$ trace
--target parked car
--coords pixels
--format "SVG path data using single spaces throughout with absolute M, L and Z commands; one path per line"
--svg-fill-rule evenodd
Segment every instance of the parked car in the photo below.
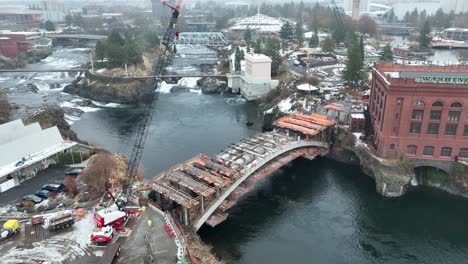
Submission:
M 55 183 L 53 184 L 47 184 L 42 187 L 42 190 L 46 190 L 50 192 L 59 192 L 64 191 L 65 187 L 64 184 L 60 183 Z
M 65 175 L 72 176 L 76 176 L 80 174 L 84 169 L 83 167 L 77 167 L 75 168 L 69 168 L 65 170 Z
M 44 200 L 42 198 L 35 195 L 28 195 L 23 197 L 23 201 L 31 201 L 36 204 L 40 203 Z
M 50 192 L 47 190 L 40 190 L 36 192 L 35 195 L 43 199 L 48 199 Z

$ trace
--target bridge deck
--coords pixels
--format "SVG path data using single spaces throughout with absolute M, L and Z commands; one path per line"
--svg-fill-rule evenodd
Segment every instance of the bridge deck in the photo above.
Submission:
M 174 172 L 168 172 L 166 175 L 165 179 L 167 179 L 173 182 L 181 185 L 187 188 L 204 197 L 208 197 L 216 192 L 216 190 L 210 187 L 191 178 L 190 176 L 178 171 Z
M 322 115 L 295 114 L 282 118 L 274 122 L 275 127 L 280 129 L 272 132 L 260 133 L 242 140 L 238 144 L 233 144 L 214 157 L 201 155 L 173 168 L 155 179 L 159 184 L 157 191 L 162 192 L 165 197 L 176 196 L 169 199 L 190 209 L 190 213 L 179 216 L 184 218 L 184 222 L 192 223 L 197 230 L 204 223 L 214 226 L 225 220 L 228 215 L 224 212 L 236 204 L 238 198 L 253 189 L 253 184 L 298 157 L 302 156 L 312 159 L 321 154 L 328 148 L 328 143 L 314 139 L 312 140 L 307 136 L 330 132 L 326 129 L 334 123 Z M 176 187 L 168 186 L 164 182 L 178 183 L 182 186 L 191 190 L 199 196 L 191 197 L 180 190 L 172 190 Z M 325 134 L 317 138 L 325 141 L 329 136 Z M 195 203 L 201 207 L 197 208 L 188 206 L 196 206 Z M 206 202 L 206 204 L 198 204 L 199 201 Z
M 150 187 L 155 191 L 163 195 L 181 205 L 186 208 L 190 209 L 196 205 L 198 205 L 198 201 L 194 199 L 190 196 L 170 186 L 160 184 L 160 183 L 155 182 L 151 182 Z

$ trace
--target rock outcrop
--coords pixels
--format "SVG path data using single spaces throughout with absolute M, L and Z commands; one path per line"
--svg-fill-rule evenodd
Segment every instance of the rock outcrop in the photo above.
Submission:
M 51 106 L 39 110 L 35 113 L 29 117 L 24 120 L 25 125 L 26 124 L 39 123 L 42 129 L 51 128 L 49 127 L 57 126 L 63 138 L 68 138 L 74 141 L 80 141 L 77 136 L 75 132 L 70 129 L 70 125 L 66 121 L 64 117 L 64 111 L 60 107 L 56 106 Z
M 197 81 L 197 85 L 201 87 L 202 87 L 202 93 L 205 94 L 216 94 L 225 92 L 228 89 L 227 84 L 227 78 L 223 77 L 223 78 L 203 77 L 203 78 Z
M 82 97 L 101 102 L 111 102 L 129 104 L 143 102 L 147 102 L 147 101 L 154 89 L 151 85 L 147 85 L 146 80 L 140 80 L 129 78 L 105 76 L 94 74 L 87 72 L 84 77 L 80 77 L 71 84 L 64 88 L 64 92 L 78 95 Z

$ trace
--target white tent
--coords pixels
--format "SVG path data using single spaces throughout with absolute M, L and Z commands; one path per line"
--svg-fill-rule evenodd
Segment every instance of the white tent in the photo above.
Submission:
M 318 90 L 318 88 L 314 86 L 307 83 L 306 84 L 302 84 L 297 86 L 297 89 L 303 91 L 314 91 Z

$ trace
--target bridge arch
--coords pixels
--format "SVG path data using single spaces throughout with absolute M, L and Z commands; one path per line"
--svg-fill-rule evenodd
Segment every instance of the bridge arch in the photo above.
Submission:
M 264 159 L 259 163 L 249 168 L 244 172 L 243 176 L 231 185 L 227 190 L 223 192 L 211 206 L 207 208 L 204 214 L 200 218 L 195 221 L 194 226 L 195 230 L 198 230 L 215 211 L 219 207 L 223 201 L 227 199 L 230 194 L 242 183 L 247 179 L 254 173 L 268 163 L 277 157 L 288 152 L 302 148 L 306 148 L 317 147 L 321 148 L 328 149 L 329 145 L 328 143 L 317 141 L 295 141 L 297 142 L 292 142 L 277 152 L 268 156 L 266 159 Z
M 145 189 L 151 189 L 160 194 L 161 204 L 176 203 L 177 207 L 173 211 L 184 224 L 197 230 L 205 223 L 213 227 L 225 220 L 228 215 L 227 210 L 235 204 L 238 198 L 252 189 L 254 182 L 270 174 L 284 165 L 300 156 L 310 159 L 328 153 L 330 137 L 334 123 L 325 116 L 314 114 L 295 113 L 276 120 L 272 125 L 276 128 L 271 132 L 259 133 L 230 146 L 214 157 L 200 155 L 190 160 L 175 166 L 169 170 L 160 174 L 151 181 L 146 183 Z

